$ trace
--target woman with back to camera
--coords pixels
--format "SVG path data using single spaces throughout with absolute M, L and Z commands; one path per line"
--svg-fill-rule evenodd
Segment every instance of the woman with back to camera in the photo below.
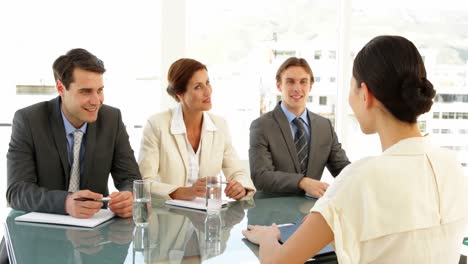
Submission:
M 152 179 L 157 181 L 152 186 L 152 193 L 167 199 L 191 200 L 198 196 L 204 198 L 206 187 L 206 177 L 216 176 L 222 169 L 227 181 L 225 192 L 227 197 L 238 200 L 247 196 L 252 196 L 255 191 L 253 184 L 249 176 L 242 167 L 236 153 L 233 148 L 226 122 L 222 118 L 206 112 L 212 108 L 211 100 L 212 88 L 209 80 L 206 66 L 194 59 L 182 58 L 172 64 L 168 73 L 168 84 L 167 91 L 179 104 L 173 109 L 151 116 L 144 129 L 139 158 L 140 171 L 144 179 Z
M 354 62 L 349 101 L 362 130 L 366 134 L 379 133 L 382 151 L 381 155 L 360 160 L 345 168 L 326 192 L 316 203 L 297 231 L 282 245 L 278 244 L 279 232 L 276 226 L 251 226 L 242 233 L 251 241 L 260 245 L 260 258 L 263 263 L 303 263 L 330 242 L 334 242 L 335 251 L 340 264 L 351 263 L 458 263 L 466 218 L 465 194 L 467 190 L 465 177 L 454 152 L 437 147 L 431 143 L 429 136 L 422 136 L 417 126 L 417 117 L 430 110 L 435 92 L 432 85 L 426 78 L 426 72 L 422 58 L 412 42 L 400 36 L 379 36 L 367 43 L 357 55 Z

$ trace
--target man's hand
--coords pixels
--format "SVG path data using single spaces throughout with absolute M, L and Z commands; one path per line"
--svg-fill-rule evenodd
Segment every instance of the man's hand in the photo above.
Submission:
M 224 192 L 225 192 L 226 196 L 233 199 L 238 200 L 244 197 L 247 193 L 246 189 L 238 182 L 234 180 L 228 180 L 227 185 Z
M 120 217 L 124 218 L 131 217 L 133 214 L 133 196 L 132 192 L 127 191 L 124 191 L 120 192 L 114 192 L 109 196 L 111 199 L 109 202 L 108 206 L 110 210 Z
M 307 177 L 303 177 L 299 182 L 299 187 L 309 194 L 317 198 L 321 198 L 327 189 L 329 185 L 327 183 L 318 181 Z
M 95 214 L 102 208 L 103 204 L 102 202 L 92 201 L 77 201 L 73 199 L 77 198 L 81 198 L 79 197 L 86 198 L 96 199 L 100 199 L 104 196 L 101 194 L 92 192 L 88 190 L 81 190 L 67 196 L 65 204 L 65 209 L 68 214 L 74 217 L 79 218 L 90 218 Z

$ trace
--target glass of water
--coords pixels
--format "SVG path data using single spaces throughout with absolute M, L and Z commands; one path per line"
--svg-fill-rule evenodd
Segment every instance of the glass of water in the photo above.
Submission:
M 214 212 L 215 213 L 220 211 L 222 206 L 222 178 L 223 178 L 221 173 L 219 173 L 215 176 L 210 176 L 206 177 L 206 194 L 205 201 L 208 213 Z
M 149 218 L 151 214 L 151 180 L 135 180 L 133 183 L 133 217 L 134 223 L 138 226 L 147 226 L 149 222 Z

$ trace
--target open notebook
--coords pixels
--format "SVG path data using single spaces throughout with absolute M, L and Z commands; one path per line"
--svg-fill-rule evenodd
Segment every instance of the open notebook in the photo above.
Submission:
M 196 197 L 195 199 L 189 201 L 185 200 L 179 200 L 175 199 L 171 200 L 166 200 L 165 203 L 167 205 L 188 208 L 199 210 L 206 211 L 205 199 L 200 197 Z M 228 201 L 224 200 L 222 202 L 222 207 L 227 207 Z
M 15 218 L 15 221 L 25 222 L 40 223 L 59 225 L 70 226 L 75 226 L 91 228 L 95 227 L 108 220 L 114 217 L 114 213 L 106 209 L 102 209 L 91 218 L 83 219 L 76 218 L 69 215 L 65 215 L 44 213 L 33 212 L 22 215 Z

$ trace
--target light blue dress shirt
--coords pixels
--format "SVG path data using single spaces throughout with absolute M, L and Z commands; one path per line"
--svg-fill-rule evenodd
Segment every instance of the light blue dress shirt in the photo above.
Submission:
M 297 133 L 297 128 L 293 121 L 296 117 L 300 117 L 304 122 L 307 125 L 304 125 L 305 131 L 306 129 L 308 145 L 310 146 L 310 139 L 311 141 L 310 132 L 310 126 L 307 112 L 306 108 L 301 115 L 297 116 L 296 116 L 286 108 L 282 102 L 281 101 L 280 106 L 286 117 L 288 121 L 288 123 L 291 129 L 293 140 L 295 139 L 296 131 Z
M 63 120 L 66 134 L 67 142 L 67 147 L 68 161 L 70 168 L 72 167 L 73 157 L 74 134 L 74 131 L 77 130 L 68 120 L 63 113 L 63 111 L 61 111 L 61 115 Z M 83 138 L 81 143 L 80 154 L 80 177 L 84 176 L 83 175 L 84 162 L 83 162 L 85 150 L 85 147 L 86 137 L 85 137 L 87 129 L 87 123 L 85 123 L 79 128 L 83 133 Z

